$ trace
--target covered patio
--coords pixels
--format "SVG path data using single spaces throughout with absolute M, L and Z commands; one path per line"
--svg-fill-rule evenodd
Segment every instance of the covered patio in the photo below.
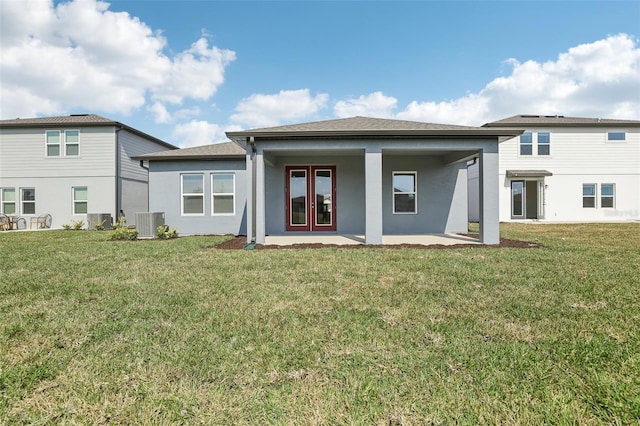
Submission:
M 459 234 L 466 232 L 468 221 L 467 198 L 467 163 L 473 160 L 479 163 L 480 215 L 480 240 L 468 239 L 461 243 L 499 244 L 498 195 L 498 143 L 522 133 L 518 130 L 460 126 L 360 117 L 226 133 L 229 138 L 246 148 L 247 198 L 246 210 L 248 243 L 272 245 L 328 241 L 328 244 L 461 244 Z

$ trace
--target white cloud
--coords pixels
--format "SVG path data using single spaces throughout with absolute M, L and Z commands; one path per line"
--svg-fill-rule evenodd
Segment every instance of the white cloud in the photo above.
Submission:
M 512 67 L 510 75 L 494 79 L 477 93 L 470 93 L 457 99 L 442 101 L 412 101 L 402 110 L 394 114 L 395 118 L 410 120 L 468 125 L 476 125 L 521 113 L 629 119 L 640 119 L 640 51 L 637 40 L 625 34 L 619 34 L 591 43 L 579 45 L 559 55 L 556 60 L 540 63 L 531 60 L 521 63 L 514 59 L 509 59 L 504 62 Z M 376 92 L 353 101 L 337 101 L 334 107 L 336 116 L 357 115 L 380 116 L 390 112 L 395 106 L 389 100 L 395 99 Z M 375 102 L 376 99 L 387 100 L 389 106 L 386 110 L 384 102 Z
M 327 104 L 328 98 L 328 94 L 319 94 L 315 96 L 311 96 L 309 89 L 302 89 L 298 90 L 283 90 L 276 94 L 254 94 L 247 98 L 241 100 L 235 109 L 236 113 L 231 116 L 231 121 L 237 124 L 255 128 L 260 127 L 276 126 L 284 122 L 296 120 L 312 115 Z
M 370 94 L 361 96 L 356 99 L 341 100 L 335 103 L 334 108 L 334 114 L 338 117 L 342 118 L 356 116 L 361 116 L 365 115 L 373 117 L 385 118 L 393 115 L 392 110 L 396 108 L 397 104 L 397 99 L 389 96 L 385 96 L 382 92 L 378 91 Z
M 90 111 L 127 114 L 145 105 L 149 93 L 157 100 L 178 104 L 188 98 L 203 100 L 214 95 L 219 85 L 223 83 L 225 67 L 236 58 L 234 52 L 209 46 L 204 38 L 197 41 L 187 50 L 171 57 L 163 53 L 168 44 L 162 35 L 128 13 L 108 11 L 109 3 L 93 0 L 75 0 L 54 5 L 52 1 L 26 0 L 22 1 L 1 1 L 2 13 L 0 19 L 0 72 L 2 76 L 0 115 L 6 117 L 30 116 L 60 114 L 79 109 Z M 157 105 L 151 107 L 161 120 L 166 118 Z
M 154 116 L 154 122 L 159 123 L 169 123 L 172 119 L 171 115 L 165 106 L 160 102 L 156 102 L 147 108 Z
M 182 148 L 205 145 L 207 144 L 227 141 L 228 139 L 224 133 L 225 129 L 216 124 L 205 121 L 201 121 L 191 120 L 193 121 L 177 125 L 172 133 L 172 139 L 176 145 Z

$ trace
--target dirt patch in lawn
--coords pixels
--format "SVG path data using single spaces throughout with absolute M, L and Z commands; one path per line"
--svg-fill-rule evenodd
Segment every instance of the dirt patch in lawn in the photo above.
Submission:
M 435 244 L 431 245 L 411 244 L 377 245 L 356 244 L 350 245 L 323 244 L 321 243 L 305 243 L 282 246 L 274 245 L 263 245 L 259 244 L 255 246 L 255 249 L 310 249 L 334 247 L 339 248 L 362 249 L 376 248 L 395 249 L 404 249 L 408 248 L 419 249 L 439 249 L 472 248 L 539 248 L 540 244 L 532 242 L 522 241 L 502 238 L 500 244 L 494 245 L 472 244 L 463 244 L 447 245 Z M 245 236 L 238 236 L 212 247 L 219 249 L 243 249 L 247 245 Z

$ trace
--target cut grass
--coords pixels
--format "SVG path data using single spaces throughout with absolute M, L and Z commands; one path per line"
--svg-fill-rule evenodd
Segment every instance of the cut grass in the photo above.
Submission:
M 410 249 L 218 250 L 210 248 L 225 237 L 188 237 L 164 241 L 110 242 L 107 232 L 31 232 L 0 233 L 0 423 L 75 424 L 113 423 L 118 424 L 415 424 L 484 423 L 537 424 L 541 423 L 618 424 L 637 423 L 640 418 L 640 304 L 638 288 L 640 269 L 640 224 L 538 225 L 509 224 L 502 227 L 503 237 L 541 242 L 542 249 L 468 249 L 430 250 Z

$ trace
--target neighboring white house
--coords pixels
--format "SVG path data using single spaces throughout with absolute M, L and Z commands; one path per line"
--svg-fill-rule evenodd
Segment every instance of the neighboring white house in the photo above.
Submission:
M 486 124 L 482 127 L 526 129 L 522 135 L 500 144 L 499 156 L 500 206 L 500 221 L 532 220 L 554 222 L 640 220 L 640 121 L 531 115 L 518 115 Z M 477 166 L 469 166 L 470 189 L 469 204 L 470 220 L 477 220 Z
M 135 212 L 148 212 L 148 173 L 133 156 L 177 148 L 172 145 L 123 124 L 93 114 L 84 114 L 58 117 L 0 120 L 0 213 L 24 217 L 29 224 L 30 219 L 45 214 L 50 214 L 52 219 L 51 227 L 57 228 L 72 221 L 87 220 L 87 213 L 108 214 L 114 219 L 122 213 L 127 216 L 128 223 L 135 223 Z

